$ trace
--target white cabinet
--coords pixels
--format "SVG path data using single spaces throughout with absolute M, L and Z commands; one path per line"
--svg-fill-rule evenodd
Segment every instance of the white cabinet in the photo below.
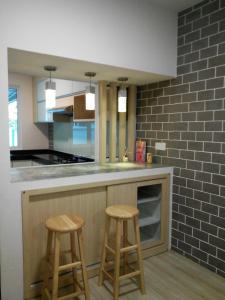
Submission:
M 73 94 L 73 82 L 69 80 L 53 79 L 53 80 L 56 84 L 56 97 L 60 97 L 71 94 L 72 92 Z
M 37 122 L 46 122 L 50 123 L 53 122 L 53 113 L 48 111 L 46 108 L 46 102 L 44 101 L 40 101 L 42 102 L 37 102 L 37 113 L 36 111 L 37 115 L 36 118 Z

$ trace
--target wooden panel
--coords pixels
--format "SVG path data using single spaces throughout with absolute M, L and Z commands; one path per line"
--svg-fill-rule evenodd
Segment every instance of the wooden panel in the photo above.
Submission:
M 137 89 L 135 85 L 133 85 L 128 88 L 128 134 L 128 157 L 129 161 L 134 161 L 135 159 L 135 150 L 136 130 L 136 97 Z
M 74 96 L 74 105 L 73 116 L 74 120 L 86 120 L 91 119 L 89 120 L 94 120 L 95 116 L 95 111 L 91 110 L 86 110 L 85 105 L 85 95 Z
M 65 97 L 56 99 L 56 103 L 55 108 L 60 108 L 68 106 L 73 106 L 74 104 L 74 96 L 67 96 L 69 97 Z
M 102 244 L 104 212 L 106 205 L 106 188 L 101 188 L 62 192 L 32 196 L 27 191 L 23 195 L 23 234 L 24 256 L 24 272 L 25 298 L 28 299 L 30 294 L 30 286 L 41 279 L 42 264 L 42 260 L 45 254 L 47 238 L 47 231 L 44 224 L 48 217 L 63 214 L 76 214 L 82 216 L 86 223 L 84 230 L 84 240 L 86 252 L 86 261 L 88 265 L 98 262 L 100 259 L 100 254 L 101 248 L 98 246 Z M 62 249 L 69 249 L 69 241 L 67 236 L 62 237 L 63 244 Z M 87 246 L 91 244 L 91 248 Z
M 109 145 L 110 143 L 110 148 L 109 152 L 110 162 L 115 162 L 116 160 L 116 155 L 117 135 L 117 87 L 115 83 L 112 83 L 110 86 L 109 96 L 109 100 L 110 122 L 110 140 Z
M 119 159 L 121 162 L 124 154 L 125 154 L 126 144 L 126 114 L 125 112 L 123 113 L 120 112 L 119 115 Z
M 107 118 L 107 88 L 106 81 L 100 81 L 99 84 L 99 130 L 99 161 L 101 162 L 105 162 L 106 160 L 106 138 Z

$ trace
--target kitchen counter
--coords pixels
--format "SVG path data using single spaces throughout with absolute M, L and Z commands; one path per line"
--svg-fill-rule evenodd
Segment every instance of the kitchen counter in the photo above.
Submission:
M 90 175 L 119 172 L 145 170 L 167 169 L 168 166 L 156 164 L 141 164 L 129 162 L 121 163 L 106 163 L 102 164 L 98 163 L 88 163 L 63 165 L 30 167 L 16 168 L 11 169 L 11 182 L 33 181 L 38 180 L 58 178 L 65 177 L 69 177 Z M 163 173 L 163 170 L 159 171 Z

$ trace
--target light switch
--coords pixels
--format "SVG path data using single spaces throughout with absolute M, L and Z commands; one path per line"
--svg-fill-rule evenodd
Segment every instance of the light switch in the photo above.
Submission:
M 166 143 L 160 142 L 162 143 L 156 142 L 155 145 L 155 149 L 158 150 L 166 150 Z

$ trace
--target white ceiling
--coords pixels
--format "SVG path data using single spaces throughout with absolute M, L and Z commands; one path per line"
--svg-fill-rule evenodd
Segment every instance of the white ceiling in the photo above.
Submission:
M 96 72 L 96 76 L 95 76 L 93 81 L 97 82 L 101 80 L 111 81 L 117 81 L 117 77 L 128 77 L 128 83 L 140 85 L 153 82 L 165 80 L 169 79 L 171 77 L 150 73 L 128 69 L 121 68 L 100 64 L 54 56 L 30 52 L 14 49 L 8 49 L 8 64 L 9 72 L 13 72 L 23 74 L 40 77 L 48 77 L 49 73 L 44 70 L 44 66 L 47 65 L 57 66 L 57 71 L 51 76 L 54 78 L 82 81 L 88 81 L 89 79 L 85 77 L 84 73 L 89 71 Z
M 157 3 L 157 4 L 162 6 L 167 7 L 177 12 L 179 12 L 196 4 L 201 2 L 203 0 L 151 0 L 152 2 Z

